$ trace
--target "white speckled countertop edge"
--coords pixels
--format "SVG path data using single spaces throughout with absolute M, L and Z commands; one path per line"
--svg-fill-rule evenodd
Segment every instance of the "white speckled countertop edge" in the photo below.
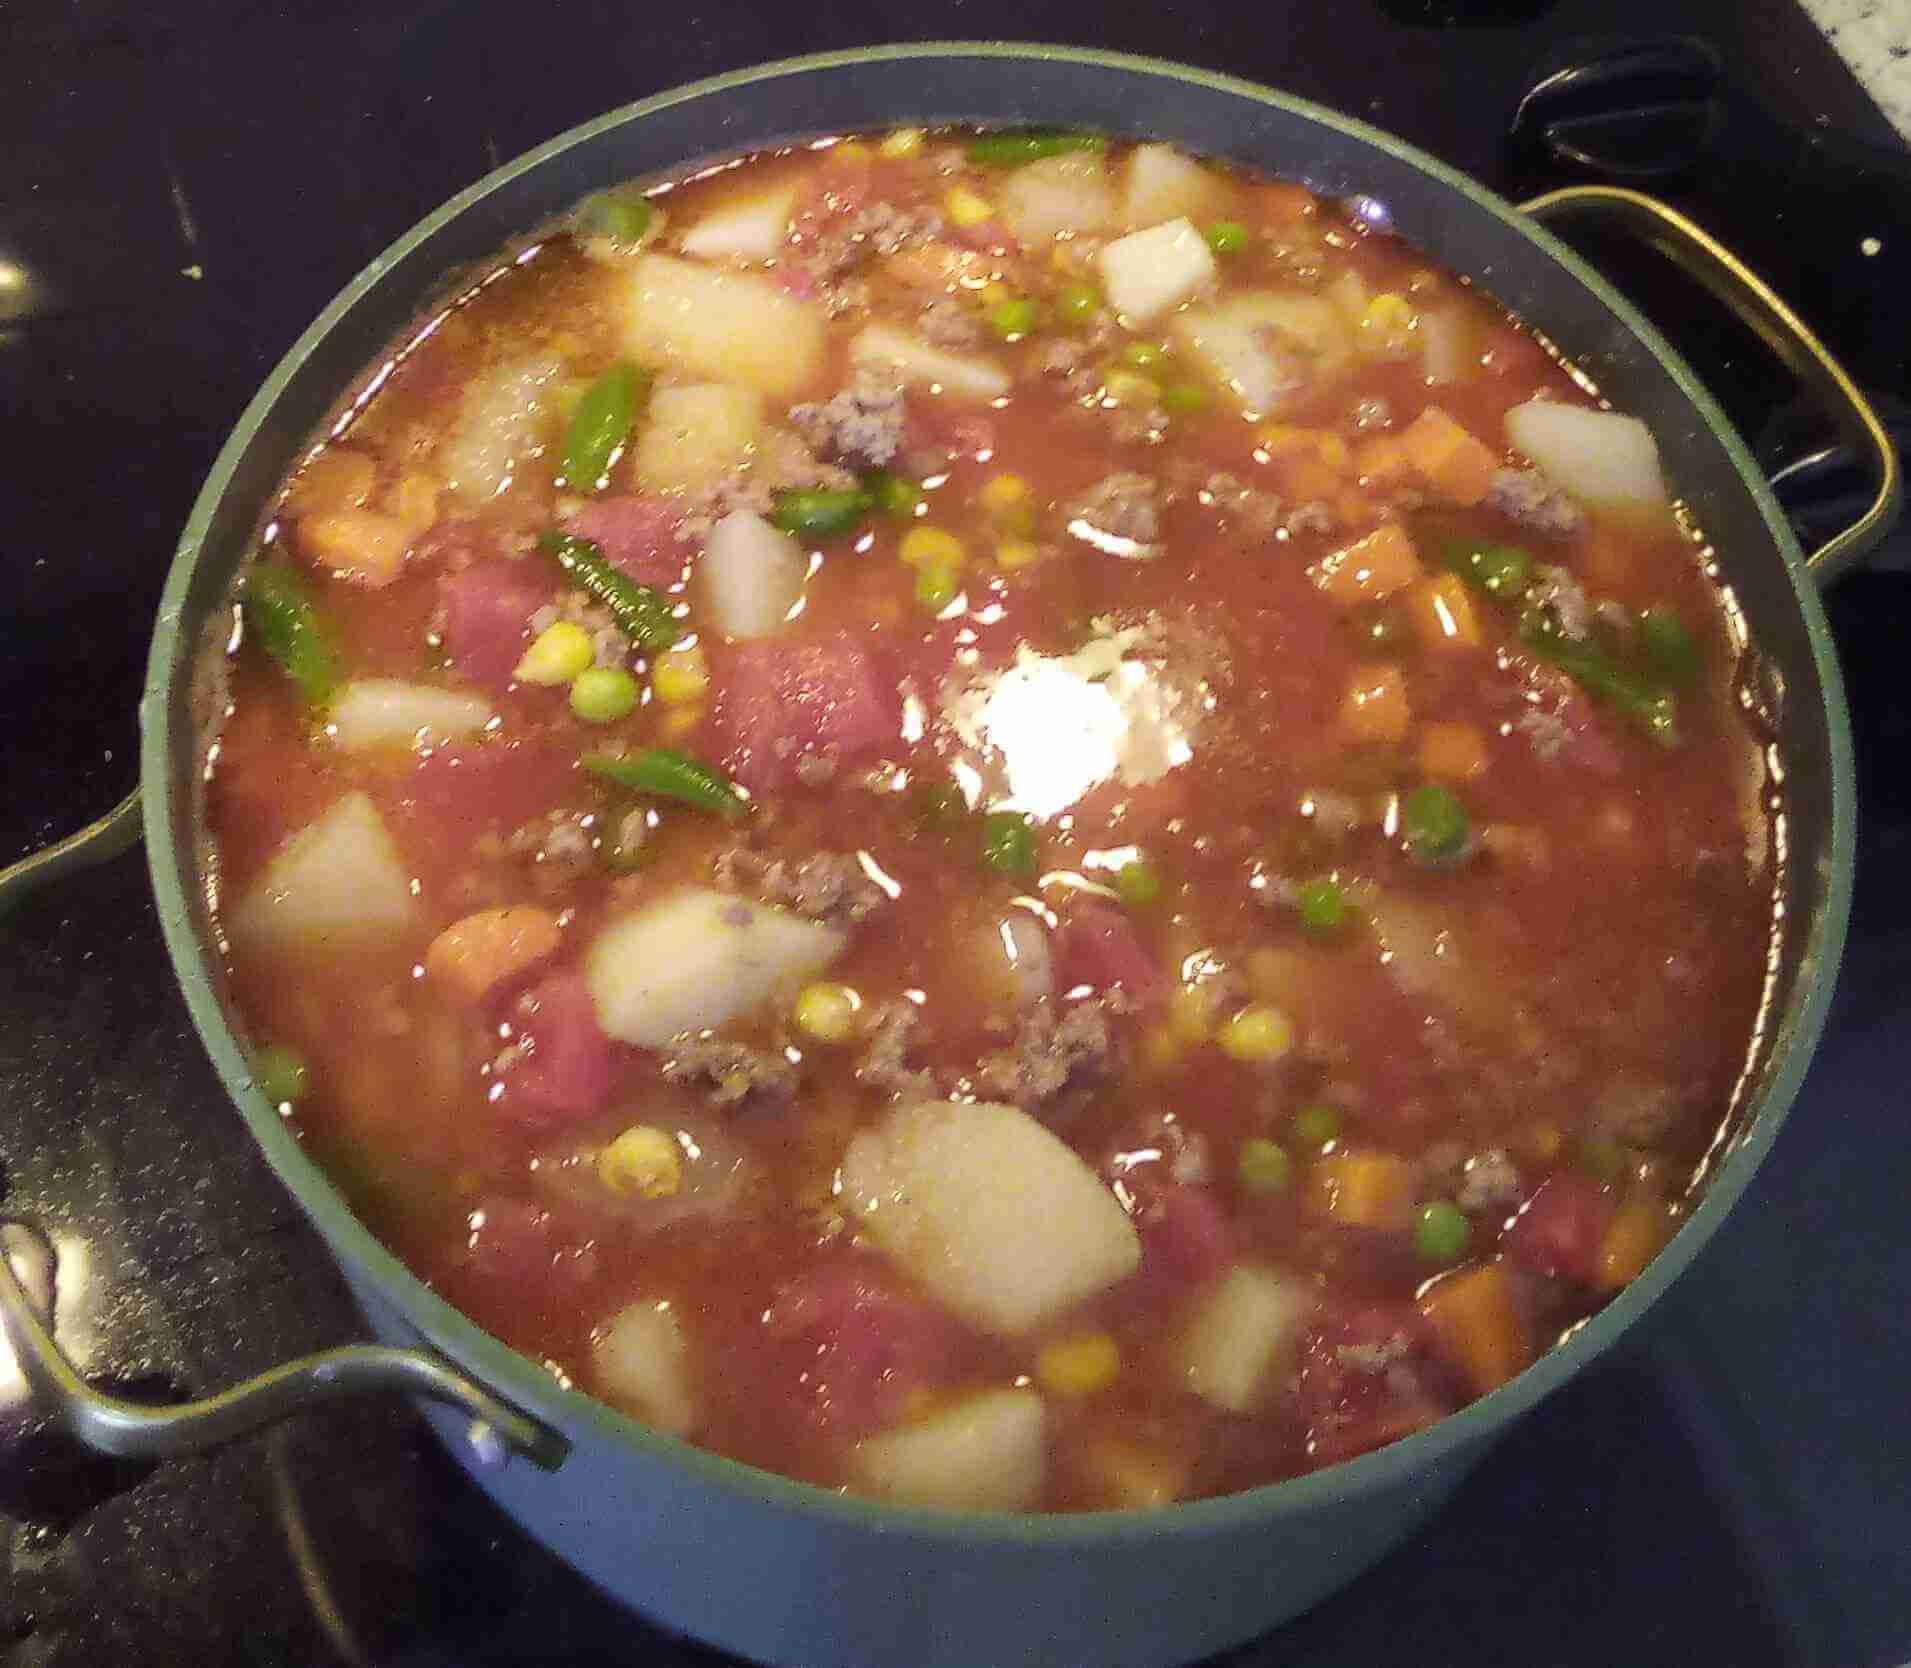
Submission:
M 1811 16 L 1902 136 L 1911 141 L 1911 0 L 1800 0 L 1804 10 Z

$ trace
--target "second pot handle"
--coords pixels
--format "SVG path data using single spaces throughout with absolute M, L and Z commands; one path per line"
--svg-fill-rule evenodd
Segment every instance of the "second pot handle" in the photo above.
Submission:
M 140 840 L 142 821 L 140 789 L 135 788 L 109 812 L 72 834 L 0 869 L 0 922 L 31 892 L 77 869 L 108 861 L 128 850 Z
M 493 1464 L 514 1453 L 546 1471 L 557 1469 L 570 1450 L 568 1438 L 507 1403 L 446 1363 L 421 1351 L 366 1345 L 340 1347 L 285 1363 L 211 1396 L 171 1406 L 146 1406 L 90 1388 L 53 1338 L 13 1262 L 44 1241 L 25 1223 L 0 1224 L 0 1321 L 36 1408 L 91 1450 L 119 1457 L 157 1460 L 202 1451 L 326 1403 L 368 1393 L 399 1393 L 421 1396 L 453 1407 L 471 1420 L 467 1438 L 480 1459 Z M 48 1254 L 41 1298 L 50 1315 L 55 1272 Z
M 1872 503 L 1856 521 L 1807 556 L 1808 567 L 1819 584 L 1828 581 L 1876 547 L 1895 524 L 1901 505 L 1901 474 L 1894 444 L 1872 406 L 1835 357 L 1787 304 L 1731 251 L 1678 210 L 1644 193 L 1605 185 L 1580 185 L 1547 192 L 1519 205 L 1542 223 L 1585 212 L 1616 220 L 1699 282 L 1741 318 L 1817 398 L 1851 444 L 1874 459 L 1878 484 Z

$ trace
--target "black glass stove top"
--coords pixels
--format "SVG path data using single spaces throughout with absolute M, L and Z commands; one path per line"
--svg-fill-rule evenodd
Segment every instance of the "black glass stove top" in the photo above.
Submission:
M 1018 36 L 1138 50 L 1232 71 L 1367 116 L 1514 195 L 1583 178 L 1625 179 L 1671 197 L 1739 246 L 1901 418 L 1911 397 L 1911 156 L 1800 10 L 1768 0 L 1355 0 L 1112 10 L 1040 1 L 946 0 L 898 18 L 867 3 L 757 10 L 720 0 L 665 12 L 580 0 L 252 5 L 13 0 L 0 14 L 0 863 L 102 811 L 132 784 L 144 644 L 167 562 L 197 485 L 255 385 L 337 288 L 421 214 L 492 166 L 588 116 L 676 83 L 772 56 L 900 38 Z M 1851 950 L 1819 1062 L 1757 1186 L 1648 1323 L 1519 1427 L 1425 1534 L 1334 1600 L 1228 1660 L 1233 1668 L 1364 1663 L 1882 1665 L 1911 1657 L 1911 1421 L 1906 1412 L 1911 1156 L 1902 1125 L 1911 1060 L 1911 707 L 1899 668 L 1911 631 L 1911 538 L 1828 598 L 1856 717 L 1864 826 Z M 0 1635 L 17 1665 L 716 1663 L 598 1595 L 500 1518 L 400 1406 L 367 1406 L 308 1419 L 209 1457 L 150 1468 L 82 1459 L 30 1418 L 12 1362 L 0 1351 Z M 59 1334 L 93 1378 L 139 1396 L 203 1393 L 291 1355 L 364 1334 L 318 1243 L 242 1137 L 193 1035 L 162 950 L 141 859 L 132 854 L 30 905 L 0 930 L 0 1212 L 42 1222 L 61 1258 Z M 1815 443 L 1749 342 L 1667 289 L 1662 317 L 1774 468 Z M 1799 514 L 1835 518 L 1853 485 L 1833 472 Z

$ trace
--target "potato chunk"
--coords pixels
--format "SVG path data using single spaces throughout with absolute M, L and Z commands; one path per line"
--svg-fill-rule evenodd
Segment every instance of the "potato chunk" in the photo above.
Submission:
M 401 936 L 413 923 L 416 908 L 406 867 L 372 800 L 360 791 L 337 800 L 320 818 L 297 833 L 267 865 L 228 917 L 233 938 L 267 949 L 348 949 Z
M 1181 1363 L 1189 1389 L 1212 1405 L 1231 1413 L 1248 1413 L 1263 1401 L 1280 1373 L 1289 1367 L 1314 1299 L 1306 1284 L 1268 1268 L 1247 1264 L 1236 1266 L 1203 1298 L 1181 1340 Z
M 712 1028 L 755 1008 L 778 990 L 797 986 L 826 967 L 846 947 L 846 934 L 785 911 L 708 889 L 685 887 L 612 924 L 599 935 L 586 956 L 585 976 L 602 1028 L 612 1038 L 644 1047 L 660 1047 L 682 1033 Z
M 851 1457 L 852 1485 L 860 1492 L 902 1504 L 964 1510 L 1014 1511 L 1031 1509 L 1040 1499 L 1045 1473 L 1044 1407 L 1039 1394 L 1025 1388 L 981 1393 L 927 1419 L 886 1432 L 861 1443 Z
M 591 1346 L 600 1389 L 604 1398 L 661 1431 L 674 1436 L 688 1435 L 697 1423 L 697 1406 L 688 1347 L 673 1307 L 666 1301 L 640 1301 L 627 1307 L 597 1329 Z
M 844 1202 L 876 1245 L 948 1307 L 983 1330 L 1014 1337 L 1040 1328 L 1132 1272 L 1140 1258 L 1139 1238 L 1119 1203 L 1084 1161 L 1036 1120 L 1011 1105 L 928 1102 L 901 1109 L 851 1142 L 841 1165 Z
M 1506 437 L 1555 483 L 1579 499 L 1590 501 L 1631 501 L 1663 505 L 1668 498 L 1655 441 L 1647 426 L 1637 418 L 1548 400 L 1533 400 L 1507 411 Z
M 1186 218 L 1178 218 L 1114 240 L 1101 250 L 1096 260 L 1111 305 L 1128 321 L 1141 324 L 1180 305 L 1213 279 L 1216 270 L 1213 256 L 1204 238 Z
M 710 211 L 684 232 L 679 245 L 684 254 L 703 259 L 733 258 L 756 261 L 768 260 L 775 256 L 788 237 L 791 213 L 797 196 L 797 186 L 792 183 L 772 191 L 730 202 Z
M 476 734 L 490 721 L 494 709 L 487 699 L 466 693 L 393 679 L 374 678 L 351 681 L 340 690 L 330 708 L 326 732 L 336 746 L 349 752 L 388 747 L 424 747 Z
M 979 401 L 995 399 L 1009 391 L 1010 378 L 994 361 L 978 355 L 957 354 L 935 347 L 917 335 L 889 324 L 870 324 L 849 344 L 852 363 L 892 374 L 903 384 L 936 388 L 955 397 Z
M 1228 207 L 1230 191 L 1220 177 L 1175 147 L 1161 142 L 1135 146 L 1126 163 L 1122 185 L 1120 219 L 1130 227 L 1145 227 L 1180 218 L 1198 222 L 1222 216 Z
M 1010 172 L 997 194 L 1000 215 L 1021 243 L 1033 245 L 1059 236 L 1101 232 L 1113 222 L 1115 203 L 1104 160 L 1097 152 L 1073 151 L 1034 162 Z
M 702 383 L 661 387 L 652 396 L 635 448 L 634 465 L 641 486 L 655 492 L 693 491 L 710 486 L 751 459 L 762 429 L 762 396 L 754 389 L 719 383 Z
M 1208 308 L 1192 310 L 1175 320 L 1173 330 L 1181 348 L 1236 398 L 1252 417 L 1275 413 L 1347 366 L 1353 358 L 1353 337 L 1348 325 L 1332 301 L 1310 294 L 1266 291 L 1238 295 Z
M 804 390 L 817 376 L 823 360 L 825 319 L 819 305 L 792 296 L 769 278 L 657 254 L 644 254 L 632 262 L 624 279 L 623 314 L 626 353 L 640 362 L 665 361 L 694 376 L 742 384 L 771 397 L 790 397 Z

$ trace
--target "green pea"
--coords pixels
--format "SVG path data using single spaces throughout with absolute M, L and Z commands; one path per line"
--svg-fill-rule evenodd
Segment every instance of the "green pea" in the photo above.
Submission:
M 1470 819 L 1463 804 L 1451 790 L 1436 784 L 1428 784 L 1414 790 L 1406 796 L 1402 809 L 1402 829 L 1409 850 L 1415 857 L 1428 862 L 1448 861 L 1461 855 L 1465 850 L 1471 831 Z
M 1119 356 L 1120 362 L 1133 368 L 1146 371 L 1162 364 L 1166 358 L 1166 350 L 1158 344 L 1145 341 L 1137 341 L 1126 344 Z
M 1470 1223 L 1458 1206 L 1449 1200 L 1442 1199 L 1429 1202 L 1420 1209 L 1415 1222 L 1415 1243 L 1418 1254 L 1426 1261 L 1442 1265 L 1454 1263 L 1464 1256 L 1470 1237 Z
M 574 492 L 596 492 L 603 486 L 611 462 L 626 439 L 638 408 L 648 389 L 648 377 L 636 367 L 627 363 L 614 366 L 592 384 L 577 404 L 569 426 L 563 458 L 564 481 Z
M 1508 545 L 1478 545 L 1462 539 L 1445 543 L 1443 554 L 1447 565 L 1474 586 L 1492 597 L 1506 599 L 1517 597 L 1526 587 L 1533 564 L 1531 555 L 1520 547 Z
M 1337 931 L 1343 924 L 1346 914 L 1346 901 L 1342 887 L 1330 877 L 1323 877 L 1305 883 L 1300 887 L 1297 901 L 1298 913 L 1302 925 L 1311 932 L 1324 935 Z
M 256 1084 L 274 1106 L 294 1104 L 302 1098 L 308 1086 L 309 1072 L 304 1058 L 289 1047 L 275 1043 L 260 1050 L 253 1063 L 253 1076 Z
M 1257 1137 L 1243 1142 L 1238 1156 L 1238 1175 L 1241 1186 L 1249 1193 L 1267 1195 L 1285 1192 L 1291 1184 L 1293 1165 L 1288 1153 L 1274 1141 Z
M 1212 223 L 1206 229 L 1204 235 L 1214 254 L 1225 256 L 1239 253 L 1248 246 L 1250 235 L 1247 227 L 1242 223 L 1224 220 Z
M 634 677 L 620 667 L 591 668 L 579 675 L 571 685 L 570 706 L 576 716 L 588 722 L 609 723 L 622 719 L 635 709 L 639 695 L 639 687 Z
M 1013 298 L 993 306 L 987 316 L 991 328 L 1005 340 L 1015 340 L 1026 336 L 1034 330 L 1040 321 L 1041 309 L 1037 302 L 1028 298 Z
M 1102 297 L 1092 285 L 1077 281 L 1065 283 L 1055 295 L 1054 305 L 1057 316 L 1065 323 L 1072 325 L 1084 324 L 1091 321 L 1102 308 Z
M 1294 1134 L 1297 1145 L 1306 1150 L 1319 1151 L 1339 1136 L 1342 1122 L 1338 1109 L 1326 1103 L 1314 1103 L 1302 1108 L 1295 1116 L 1293 1123 Z
M 960 591 L 960 567 L 953 561 L 930 559 L 920 563 L 916 570 L 914 590 L 917 601 L 929 611 L 939 614 L 955 600 Z
M 1073 151 L 1106 149 L 1105 136 L 1091 133 L 1054 130 L 1016 130 L 981 135 L 968 144 L 967 153 L 969 161 L 983 166 L 1010 167 Z
M 984 866 L 998 873 L 1020 878 L 1034 875 L 1037 865 L 1036 841 L 1032 825 L 1024 814 L 1012 812 L 995 812 L 983 817 L 981 858 Z
M 925 499 L 922 490 L 915 482 L 886 470 L 874 470 L 864 476 L 864 488 L 873 507 L 898 520 L 911 520 Z
M 1122 866 L 1115 876 L 1116 890 L 1123 903 L 1133 907 L 1146 907 L 1158 901 L 1162 890 L 1162 881 L 1159 871 L 1147 859 L 1138 858 Z
M 835 491 L 811 490 L 782 492 L 776 499 L 770 518 L 774 525 L 801 538 L 820 540 L 834 538 L 850 531 L 862 520 L 874 502 L 869 492 L 859 489 Z
M 1699 668 L 1699 656 L 1695 642 L 1678 614 L 1668 607 L 1660 605 L 1646 609 L 1639 617 L 1639 640 L 1642 651 L 1655 670 L 1669 683 L 1683 687 L 1693 682 Z
M 646 867 L 657 855 L 647 814 L 643 809 L 633 809 L 617 817 L 600 845 L 600 857 L 607 867 L 617 873 L 632 873 Z
M 1205 409 L 1210 401 L 1207 391 L 1198 384 L 1186 383 L 1176 383 L 1165 386 L 1160 395 L 1160 405 L 1171 414 L 1188 413 Z
M 620 243 L 634 245 L 640 243 L 655 225 L 658 211 L 653 203 L 639 191 L 625 188 L 599 192 L 587 200 L 582 208 L 582 219 L 588 229 Z

